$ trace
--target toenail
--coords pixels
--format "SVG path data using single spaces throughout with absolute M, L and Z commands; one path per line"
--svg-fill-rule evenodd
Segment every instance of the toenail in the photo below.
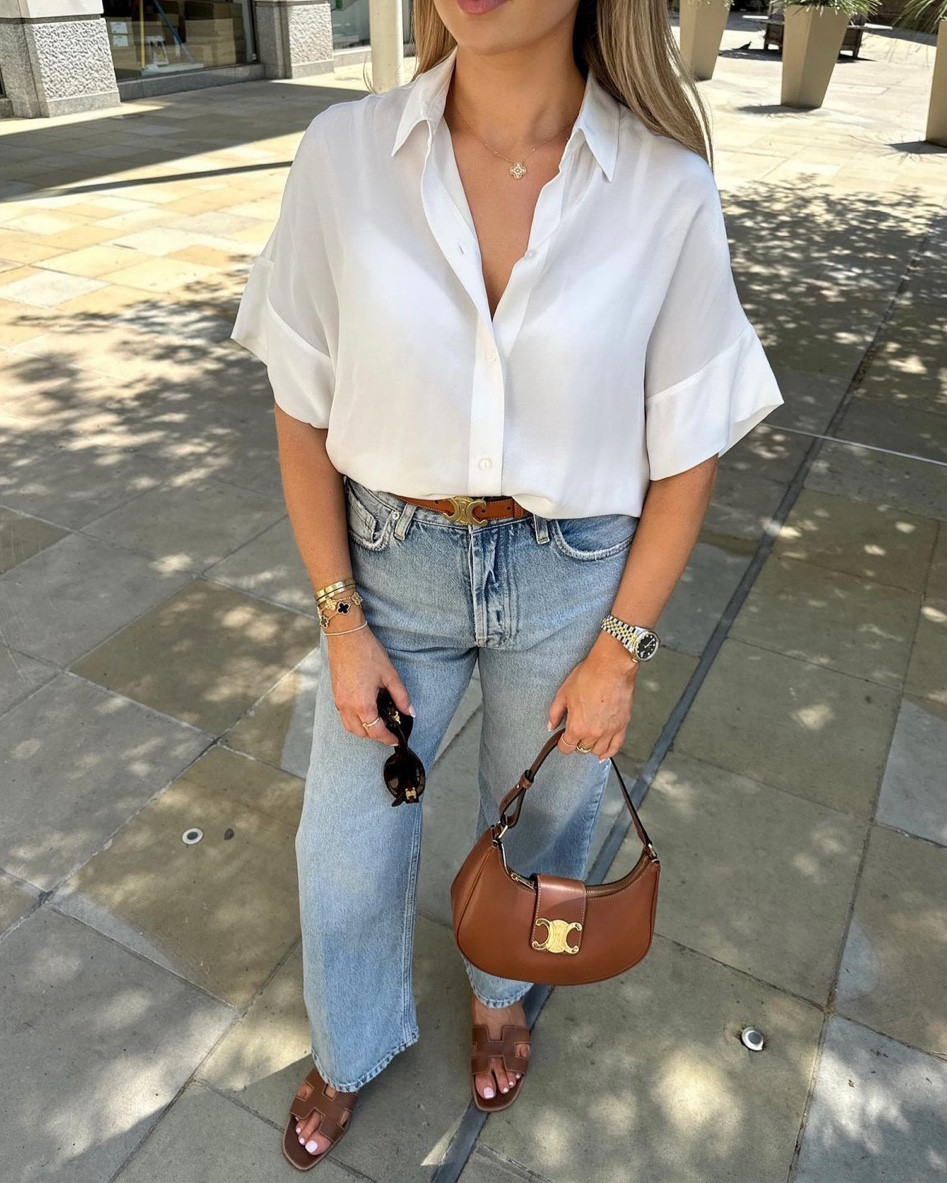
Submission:
M 504 1093 L 508 1092 L 509 1086 L 503 1086 L 501 1090 Z
M 484 1094 L 485 1098 L 489 1099 L 494 1097 L 494 1090 L 489 1086 L 484 1089 Z
M 318 1146 L 316 1141 L 312 1140 L 306 1144 L 306 1148 L 308 1152 L 312 1154 L 316 1153 Z
M 298 1141 L 299 1139 L 300 1144 L 305 1145 L 306 1140 L 304 1136 L 300 1135 Z

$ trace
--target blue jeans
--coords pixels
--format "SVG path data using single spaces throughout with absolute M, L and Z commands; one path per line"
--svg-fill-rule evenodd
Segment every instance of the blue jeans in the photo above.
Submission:
M 614 600 L 639 518 L 620 514 L 552 520 L 533 515 L 472 526 L 454 525 L 438 512 L 417 507 L 392 494 L 373 490 L 345 477 L 346 503 L 353 573 L 364 599 L 364 613 L 408 690 L 416 715 L 410 743 L 428 770 L 478 662 L 483 702 L 479 771 L 480 817 L 465 849 L 497 818 L 497 805 L 548 739 L 547 716 L 555 692 L 573 667 L 587 655 Z M 327 674 L 317 686 L 312 749 L 296 843 L 303 945 L 304 996 L 310 1022 L 312 1058 L 321 1075 L 338 1090 L 357 1091 L 419 1037 L 412 984 L 412 965 L 422 809 L 406 803 L 393 808 L 381 774 L 390 748 L 347 731 L 340 721 Z M 609 768 L 593 755 L 551 753 L 505 845 L 512 866 L 526 876 L 536 871 L 582 878 Z M 473 991 L 489 1007 L 509 1006 L 526 995 L 531 984 L 485 974 L 464 960 Z

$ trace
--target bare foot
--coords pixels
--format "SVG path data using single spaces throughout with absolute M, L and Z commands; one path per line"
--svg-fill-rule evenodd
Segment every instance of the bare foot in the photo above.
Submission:
M 472 1021 L 474 1025 L 486 1024 L 491 1039 L 501 1039 L 503 1026 L 512 1024 L 527 1026 L 523 1003 L 518 1002 L 507 1008 L 492 1008 L 484 1005 L 472 994 Z M 507 1073 L 500 1057 L 493 1057 L 490 1062 L 490 1071 L 475 1076 L 475 1088 L 479 1095 L 486 1099 L 491 1099 L 499 1093 L 508 1093 L 516 1084 L 523 1074 L 517 1072 Z M 515 1054 L 525 1057 L 529 1056 L 529 1044 L 517 1044 L 513 1045 Z

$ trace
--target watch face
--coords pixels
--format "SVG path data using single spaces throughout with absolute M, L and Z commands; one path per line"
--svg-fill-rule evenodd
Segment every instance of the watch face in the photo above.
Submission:
M 637 653 L 640 660 L 646 661 L 653 657 L 658 647 L 659 641 L 655 633 L 651 632 L 646 632 L 639 637 L 637 645 Z

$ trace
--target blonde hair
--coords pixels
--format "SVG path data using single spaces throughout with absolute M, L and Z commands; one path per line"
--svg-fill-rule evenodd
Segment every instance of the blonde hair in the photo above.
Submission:
M 713 151 L 709 113 L 676 45 L 668 15 L 668 0 L 579 0 L 573 40 L 573 56 L 582 73 L 592 70 L 601 86 L 638 116 L 652 132 L 671 137 L 703 157 L 713 169 Z M 457 44 L 438 15 L 433 0 L 414 0 L 412 20 L 417 57 L 415 77 L 440 62 Z

